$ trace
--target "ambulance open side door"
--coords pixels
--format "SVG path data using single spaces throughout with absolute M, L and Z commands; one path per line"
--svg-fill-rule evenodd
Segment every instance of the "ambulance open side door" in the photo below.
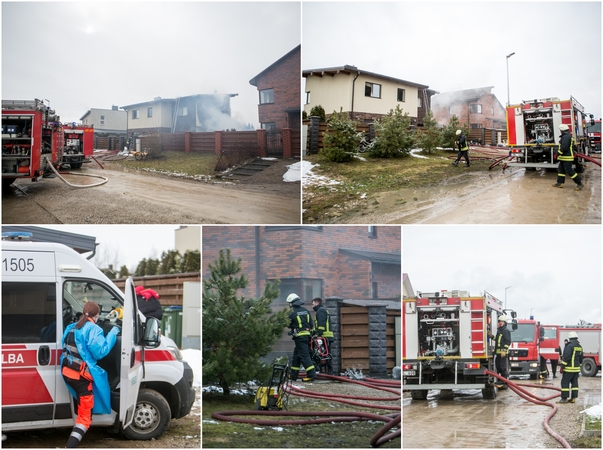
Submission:
M 126 280 L 123 318 L 122 323 L 120 393 L 120 409 L 119 414 L 120 420 L 124 429 L 128 427 L 132 422 L 136 407 L 139 389 L 143 378 L 143 360 L 142 355 L 143 347 L 139 345 L 141 341 L 141 331 L 142 329 L 138 313 L 133 281 L 131 277 Z

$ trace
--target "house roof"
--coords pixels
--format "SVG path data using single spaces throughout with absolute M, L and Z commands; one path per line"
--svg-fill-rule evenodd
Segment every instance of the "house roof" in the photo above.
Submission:
M 397 298 L 395 299 L 391 298 L 387 299 L 345 299 L 340 297 L 336 297 L 328 297 L 324 300 L 330 299 L 334 299 L 341 303 L 345 305 L 366 307 L 373 306 L 386 306 L 386 309 L 391 310 L 401 310 L 401 299 Z
M 339 251 L 342 253 L 358 257 L 362 259 L 369 260 L 372 262 L 390 264 L 401 265 L 401 254 L 387 253 L 380 252 L 364 251 L 349 249 L 344 249 L 340 248 Z
M 321 77 L 326 76 L 330 76 L 332 77 L 340 73 L 349 75 L 353 73 L 358 75 L 362 74 L 381 79 L 419 88 L 424 89 L 428 88 L 429 86 L 393 77 L 363 70 L 358 69 L 356 66 L 348 65 L 335 67 L 304 70 L 302 73 L 303 77 L 316 76 Z
M 301 48 L 301 44 L 300 44 L 266 68 L 250 80 L 249 83 L 254 86 L 257 86 L 257 78 L 274 67 L 279 64 L 285 59 L 296 52 L 300 52 Z
M 232 94 L 227 93 L 225 94 L 198 94 L 186 96 L 175 98 L 164 98 L 158 97 L 154 100 L 142 102 L 134 104 L 122 106 L 119 108 L 126 110 L 133 107 L 138 107 L 146 105 L 159 103 L 164 102 L 174 103 L 179 99 L 184 99 L 198 97 L 205 97 L 217 95 L 223 95 L 227 96 L 232 97 L 238 96 L 238 93 Z
M 483 87 L 464 90 L 442 93 L 435 95 L 432 99 L 433 104 L 440 104 L 445 105 L 455 103 L 462 103 L 471 101 L 475 101 L 484 95 L 492 94 L 491 90 L 495 87 L 493 86 L 486 86 L 488 87 Z

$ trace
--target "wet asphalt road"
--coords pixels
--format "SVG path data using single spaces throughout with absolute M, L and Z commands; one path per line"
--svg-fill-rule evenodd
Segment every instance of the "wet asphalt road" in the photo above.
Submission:
M 533 404 L 520 397 L 511 390 L 499 391 L 496 400 L 483 400 L 480 390 L 466 390 L 444 393 L 437 391 L 430 391 L 427 400 L 421 401 L 412 400 L 407 392 L 403 398 L 403 448 L 562 448 L 562 445 L 545 431 L 542 425 L 544 419 L 551 411 L 550 407 Z M 550 422 L 550 427 L 568 441 L 578 438 L 583 416 L 580 411 L 601 402 L 601 377 L 580 377 L 580 395 L 577 403 L 573 405 L 559 405 L 559 410 Z M 527 388 L 527 390 L 541 397 L 546 397 L 555 393 L 551 389 Z M 559 387 L 560 382 L 560 378 L 545 380 L 542 384 Z M 540 381 L 511 379 L 516 382 L 540 385 Z

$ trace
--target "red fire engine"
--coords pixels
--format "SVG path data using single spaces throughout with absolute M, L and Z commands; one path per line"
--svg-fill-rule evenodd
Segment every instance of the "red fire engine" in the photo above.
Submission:
M 510 364 L 509 371 L 509 375 L 530 375 L 530 378 L 535 379 L 540 375 L 540 358 L 547 360 L 558 359 L 559 335 L 559 327 L 551 325 L 542 325 L 532 318 L 528 320 L 518 320 L 517 329 L 511 332 L 512 343 L 509 350 L 509 360 Z
M 524 102 L 506 107 L 508 143 L 513 160 L 506 163 L 507 166 L 538 168 L 555 168 L 557 161 L 557 153 L 559 142 L 559 125 L 567 124 L 574 139 L 575 150 L 587 156 L 591 153 L 587 130 L 587 126 L 594 124 L 594 115 L 584 113 L 584 108 L 573 96 L 568 100 L 561 100 L 555 97 Z
M 74 124 L 63 126 L 64 136 L 64 152 L 63 163 L 70 164 L 72 170 L 80 168 L 84 162 L 89 162 L 93 154 L 94 140 L 94 127 L 86 125 L 78 125 Z
M 581 371 L 582 375 L 587 376 L 595 376 L 601 369 L 601 324 L 585 327 L 577 327 L 567 326 L 559 327 L 560 332 L 559 337 L 559 343 L 563 352 L 564 340 L 568 338 L 568 334 L 573 331 L 578 334 L 578 339 L 583 349 L 583 359 Z
M 425 294 L 413 299 L 404 299 L 402 321 L 402 357 L 403 389 L 411 392 L 412 399 L 425 399 L 429 389 L 449 390 L 454 389 L 482 389 L 484 398 L 492 399 L 496 397 L 497 391 L 494 385 L 495 379 L 485 374 L 485 370 L 493 370 L 493 342 L 488 336 L 488 331 L 496 335 L 498 317 L 504 314 L 502 302 L 488 293 L 478 297 L 472 297 L 457 291 Z M 516 318 L 515 311 L 507 311 L 511 317 Z M 516 321 L 512 320 L 511 328 L 516 327 Z

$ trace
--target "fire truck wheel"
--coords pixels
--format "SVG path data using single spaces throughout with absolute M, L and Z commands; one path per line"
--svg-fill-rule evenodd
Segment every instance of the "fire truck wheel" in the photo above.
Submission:
M 82 163 L 81 162 L 79 163 L 70 163 L 70 167 L 72 170 L 79 169 L 82 167 Z
M 16 178 L 2 178 L 2 185 L 3 189 L 7 189 L 10 185 L 12 185 Z
M 491 385 L 493 386 L 486 386 L 482 391 L 483 398 L 489 400 L 496 399 L 497 395 L 497 391 L 495 386 Z
M 582 370 L 582 375 L 591 377 L 596 375 L 598 371 L 597 366 L 595 362 L 592 358 L 585 358 L 582 363 L 581 372 Z
M 412 390 L 411 393 L 411 398 L 414 400 L 426 400 L 427 398 L 428 390 Z
M 162 436 L 168 428 L 171 416 L 171 410 L 169 405 L 164 397 L 156 391 L 151 389 L 140 389 L 133 420 L 130 426 L 124 430 L 124 434 L 128 439 L 139 440 L 148 440 Z

